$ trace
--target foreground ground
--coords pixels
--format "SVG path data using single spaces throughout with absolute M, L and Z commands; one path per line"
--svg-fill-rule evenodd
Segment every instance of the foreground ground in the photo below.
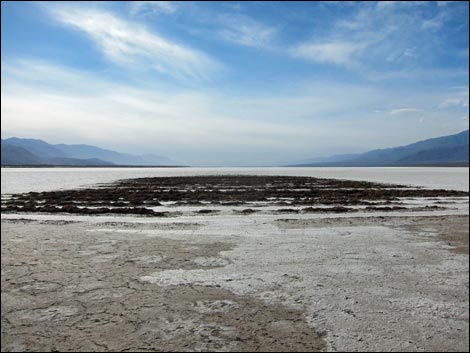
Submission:
M 2 315 L 2 351 L 362 351 L 468 351 L 469 326 L 468 197 L 404 190 L 405 195 L 392 195 L 393 188 L 382 190 L 375 184 L 367 194 L 362 185 L 350 186 L 353 194 L 363 195 L 356 201 L 347 203 L 348 211 L 333 210 L 347 194 L 341 191 L 329 192 L 338 202 L 319 201 L 282 195 L 282 187 L 277 199 L 264 195 L 265 200 L 235 200 L 243 205 L 215 205 L 204 200 L 194 205 L 166 204 L 155 206 L 155 212 L 178 213 L 177 217 L 45 214 L 2 214 Z M 373 201 L 377 208 L 392 203 L 391 208 L 367 209 Z M 255 212 L 244 212 L 248 201 Z M 279 202 L 287 203 L 287 209 L 279 211 Z M 313 203 L 315 210 L 303 211 Z M 367 201 L 365 194 L 376 195 Z M 214 212 L 199 212 L 211 208 Z M 29 199 L 41 200 L 35 195 Z

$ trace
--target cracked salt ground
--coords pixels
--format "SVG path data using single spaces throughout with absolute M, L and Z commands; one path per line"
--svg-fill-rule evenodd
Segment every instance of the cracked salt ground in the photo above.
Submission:
M 235 302 L 228 300 L 217 300 L 213 301 L 197 301 L 194 307 L 197 312 L 202 313 L 222 313 L 227 312 L 234 309 L 238 309 L 240 305 Z
M 43 309 L 37 309 L 30 311 L 31 310 L 18 311 L 17 314 L 20 320 L 31 321 L 42 321 L 59 320 L 63 320 L 74 315 L 78 312 L 78 308 L 71 306 L 53 306 Z
M 225 259 L 219 258 L 209 258 L 201 257 L 193 260 L 194 263 L 201 266 L 206 267 L 216 267 L 225 266 L 230 263 Z
M 249 297 L 237 296 L 223 289 L 192 286 L 171 288 L 141 283 L 136 279 L 153 270 L 211 268 L 226 264 L 219 254 L 232 248 L 232 244 L 217 242 L 183 242 L 132 232 L 90 232 L 101 224 L 50 222 L 12 221 L 2 220 L 2 330 L 2 351 L 24 350 L 97 351 L 149 350 L 194 351 L 245 351 L 274 349 L 280 351 L 315 351 L 323 349 L 323 340 L 303 321 L 303 312 L 266 304 Z M 27 241 L 20 247 L 8 241 L 20 233 Z M 68 254 L 64 257 L 61 252 L 50 252 L 51 244 L 58 249 L 67 246 Z M 142 231 L 156 231 L 143 224 L 138 224 Z M 271 324 L 283 320 L 290 324 L 278 327 Z M 117 224 L 116 229 L 127 228 L 126 224 Z M 95 258 L 108 261 L 89 261 Z M 159 230 L 165 233 L 166 226 Z
M 147 255 L 146 256 L 142 256 L 130 259 L 129 261 L 131 261 L 143 264 L 155 264 L 160 262 L 165 258 L 161 256 L 157 256 Z
M 296 217 L 281 222 L 270 216 L 242 217 L 216 216 L 191 218 L 206 224 L 190 228 L 172 225 L 173 220 L 129 224 L 117 222 L 113 225 L 97 222 L 63 223 L 2 220 L 2 351 L 38 349 L 45 350 L 155 350 L 222 350 L 358 350 L 372 351 L 403 350 L 468 350 L 468 255 L 450 252 L 454 243 L 443 243 L 441 233 L 463 231 L 468 240 L 468 216 L 439 216 L 433 213 L 432 217 Z M 9 242 L 18 234 L 24 238 L 22 243 Z M 92 262 L 93 257 L 105 261 Z
M 278 303 L 304 309 L 312 326 L 325 329 L 330 334 L 326 337 L 330 350 L 414 350 L 441 349 L 448 350 L 450 346 L 466 349 L 469 343 L 463 340 L 457 343 L 453 341 L 455 332 L 468 332 L 468 286 L 461 285 L 468 282 L 468 256 L 458 256 L 438 249 L 435 241 L 423 241 L 404 231 L 381 226 L 330 227 L 326 229 L 279 230 L 270 223 L 247 221 L 237 226 L 238 246 L 221 254 L 232 262 L 216 269 L 171 270 L 155 272 L 141 277 L 141 281 L 166 286 L 193 285 L 224 288 L 240 295 L 253 295 L 269 303 Z M 233 235 L 230 231 L 233 220 L 221 219 L 208 225 L 198 237 L 203 238 L 215 236 L 220 237 L 222 232 L 233 241 Z M 420 293 L 421 302 L 429 305 L 417 305 L 415 293 Z M 450 297 L 454 298 L 451 305 L 446 304 Z

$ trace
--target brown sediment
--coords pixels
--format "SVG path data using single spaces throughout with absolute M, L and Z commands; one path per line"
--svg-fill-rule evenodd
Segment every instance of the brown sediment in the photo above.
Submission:
M 214 214 L 220 212 L 219 210 L 207 209 L 202 209 L 197 211 L 194 213 L 203 214 Z
M 317 228 L 332 226 L 374 226 L 378 224 L 382 224 L 391 227 L 402 228 L 419 235 L 421 233 L 426 232 L 437 233 L 437 237 L 431 238 L 440 241 L 444 241 L 451 247 L 450 251 L 463 254 L 469 254 L 469 215 L 447 215 L 445 216 L 397 216 L 388 218 L 380 216 L 374 216 L 347 218 L 298 219 L 278 219 L 273 223 L 282 229 L 294 229 Z
M 438 239 L 447 243 L 451 247 L 449 251 L 462 254 L 469 254 L 469 216 L 449 216 L 443 217 L 433 216 L 435 217 L 420 218 L 416 218 L 401 227 L 403 227 L 410 231 L 417 232 L 421 232 L 425 229 L 431 229 L 438 234 Z
M 238 214 L 249 215 L 257 212 L 259 211 L 249 208 L 241 210 L 234 210 L 234 213 Z
M 345 206 L 367 206 L 366 210 L 383 211 L 391 211 L 403 209 L 399 204 L 401 198 L 467 197 L 469 192 L 449 190 L 433 190 L 407 187 L 402 185 L 382 184 L 369 182 L 305 177 L 277 176 L 236 176 L 206 176 L 142 178 L 125 180 L 92 188 L 16 194 L 7 199 L 2 199 L 2 212 L 40 212 L 55 213 L 59 212 L 81 214 L 104 214 L 108 213 L 127 214 L 162 217 L 172 215 L 166 212 L 158 212 L 150 208 L 160 206 L 166 202 L 171 202 L 177 206 L 215 206 L 243 206 L 254 202 L 265 205 L 289 206 L 290 213 L 297 213 L 301 211 L 307 213 L 326 212 L 322 209 L 313 207 L 319 205 L 333 206 L 327 211 L 340 213 L 353 211 Z M 308 206 L 302 210 L 294 208 L 300 206 Z M 284 208 L 276 211 L 283 214 Z M 202 209 L 200 213 L 210 213 Z
M 302 212 L 307 213 L 327 213 L 331 212 L 336 213 L 343 213 L 357 211 L 357 209 L 348 208 L 346 207 L 339 206 L 335 207 L 331 207 L 323 208 L 316 207 L 318 208 L 313 207 L 309 207 L 302 209 Z

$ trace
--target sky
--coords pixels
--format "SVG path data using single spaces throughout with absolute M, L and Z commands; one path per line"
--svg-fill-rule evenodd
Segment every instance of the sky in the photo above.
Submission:
M 316 157 L 358 152 L 407 144 L 423 139 L 461 132 L 469 127 L 469 3 L 456 1 L 304 2 L 180 2 L 159 1 L 107 2 L 24 2 L 1 1 L 1 137 L 39 138 L 51 143 L 84 143 L 134 154 L 154 153 L 193 166 L 254 166 L 277 165 Z

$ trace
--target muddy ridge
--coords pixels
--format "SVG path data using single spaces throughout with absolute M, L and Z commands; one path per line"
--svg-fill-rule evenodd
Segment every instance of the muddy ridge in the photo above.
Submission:
M 91 188 L 15 194 L 8 198 L 2 199 L 2 212 L 37 212 L 83 214 L 130 214 L 155 217 L 177 216 L 178 212 L 159 212 L 151 209 L 166 204 L 177 206 L 252 206 L 254 202 L 267 206 L 307 206 L 302 210 L 283 208 L 278 209 L 277 213 L 314 213 L 331 212 L 338 213 L 354 211 L 346 206 L 365 206 L 368 211 L 391 211 L 403 209 L 400 204 L 400 198 L 466 197 L 469 193 L 463 191 L 423 189 L 393 184 L 383 184 L 370 182 L 306 177 L 278 176 L 226 176 L 156 177 L 124 180 Z M 244 211 L 234 211 L 240 214 L 249 214 L 257 211 L 247 207 Z M 217 213 L 217 210 L 201 210 L 196 213 Z M 324 208 L 313 207 L 319 205 L 330 207 Z

